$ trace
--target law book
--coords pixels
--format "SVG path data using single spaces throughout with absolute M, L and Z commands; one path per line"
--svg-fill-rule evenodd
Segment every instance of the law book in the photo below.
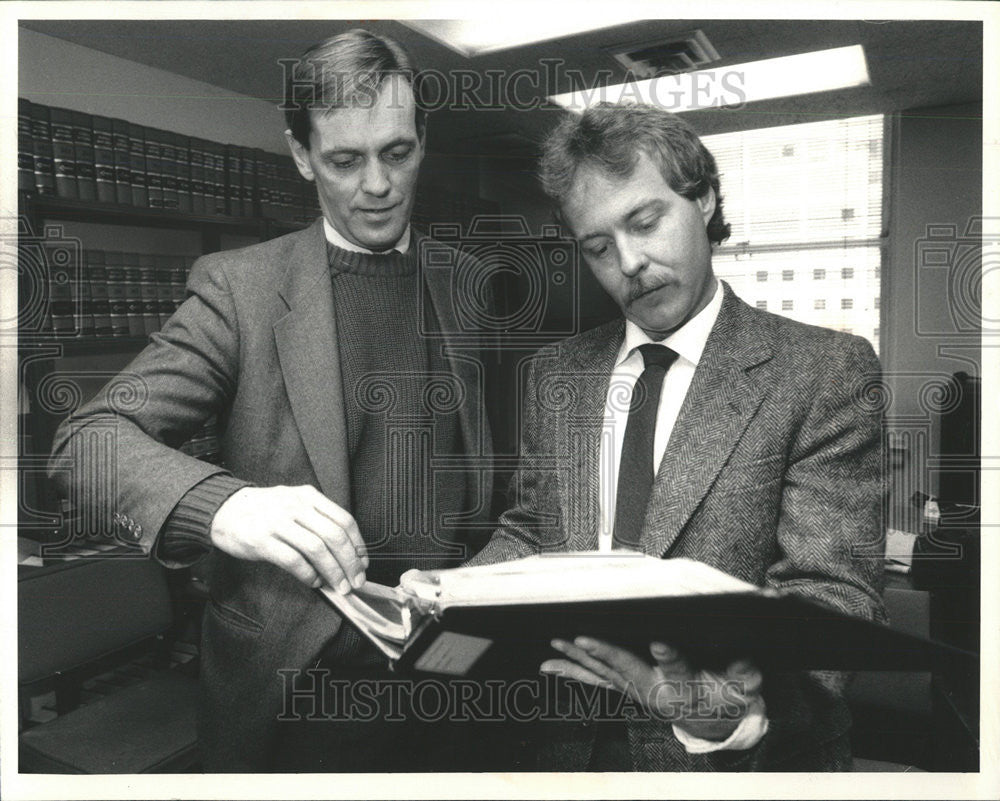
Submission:
M 163 186 L 163 176 L 161 166 L 161 148 L 160 131 L 147 127 L 144 130 L 144 146 L 147 201 L 148 207 L 162 209 L 164 201 Z
M 161 255 L 154 256 L 155 274 L 156 304 L 158 323 L 157 331 L 161 329 L 173 314 L 174 308 L 172 297 L 172 271 L 171 267 L 172 257 Z
M 31 119 L 35 191 L 41 196 L 52 197 L 55 193 L 54 159 L 50 120 L 50 108 L 41 104 L 31 104 Z
M 225 180 L 227 189 L 228 207 L 228 214 L 232 216 L 242 216 L 243 212 L 242 205 L 242 175 L 241 168 L 240 147 L 235 145 L 226 145 L 224 149 L 225 153 Z
M 605 640 L 647 657 L 650 642 L 663 641 L 680 650 L 694 666 L 719 669 L 736 659 L 750 658 L 763 670 L 931 670 L 972 655 L 946 645 L 895 631 L 886 626 L 848 615 L 803 596 L 749 584 L 701 562 L 681 558 L 664 560 L 632 552 L 542 554 L 501 564 L 406 573 L 396 589 L 370 583 L 344 596 L 325 586 L 319 590 L 341 614 L 386 655 L 393 669 L 478 678 L 534 676 L 545 659 L 559 656 L 551 647 L 551 640 L 589 636 Z
M 178 210 L 185 213 L 193 212 L 193 202 L 191 182 L 191 156 L 190 141 L 188 137 L 178 134 L 173 134 L 174 142 L 176 166 L 176 173 L 178 204 Z
M 142 323 L 142 334 L 151 334 L 159 330 L 159 311 L 155 269 L 155 258 L 153 254 L 139 254 L 138 258 L 139 270 L 139 282 L 140 304 Z
M 76 156 L 73 139 L 73 123 L 72 112 L 66 109 L 58 108 L 50 108 L 53 163 L 55 178 L 55 189 L 58 197 L 66 199 L 78 199 Z
M 32 192 L 35 188 L 34 163 L 34 152 L 32 126 L 32 103 L 24 98 L 18 98 L 18 190 L 22 192 Z
M 105 254 L 105 271 L 107 286 L 107 293 L 109 308 L 109 323 L 112 337 L 129 337 L 128 308 L 128 299 L 126 289 L 126 280 L 123 253 L 108 250 Z
M 158 138 L 160 149 L 160 169 L 162 185 L 162 208 L 173 211 L 177 211 L 179 206 L 177 180 L 178 168 L 174 134 L 166 131 L 158 131 Z
M 132 192 L 132 205 L 139 207 L 146 207 L 150 206 L 146 166 L 146 157 L 145 130 L 143 126 L 133 123 L 128 123 L 130 156 L 129 161 Z
M 141 273 L 138 253 L 127 252 L 122 254 L 128 337 L 141 337 L 146 333 L 143 312 L 143 301 L 141 283 Z
M 130 160 L 131 156 L 130 129 L 128 122 L 117 118 L 111 120 L 113 161 L 114 165 L 115 191 L 115 201 L 120 204 L 127 205 L 134 205 Z
M 95 336 L 104 337 L 112 335 L 105 260 L 105 252 L 91 249 L 85 252 L 85 274 L 90 284 L 91 301 Z
M 75 111 L 71 114 L 77 177 L 77 188 L 79 199 L 85 201 L 92 202 L 97 199 L 96 177 L 95 170 L 95 156 L 93 143 L 92 120 L 90 115 L 82 112 Z
M 104 203 L 117 203 L 114 150 L 113 124 L 111 119 L 99 116 L 93 116 L 93 125 L 94 163 L 97 201 Z
M 253 151 L 250 147 L 240 147 L 241 186 L 242 200 L 241 205 L 243 217 L 253 217 L 255 213 L 255 161 Z
M 193 213 L 201 215 L 206 213 L 205 155 L 203 139 L 192 137 L 189 144 L 190 164 L 191 208 Z

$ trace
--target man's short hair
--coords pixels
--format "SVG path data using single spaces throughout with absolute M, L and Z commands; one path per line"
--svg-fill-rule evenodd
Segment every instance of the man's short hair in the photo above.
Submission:
M 391 76 L 400 75 L 406 79 L 417 97 L 416 83 L 419 77 L 415 66 L 407 51 L 394 39 L 362 29 L 352 29 L 310 47 L 297 61 L 286 82 L 284 107 L 287 126 L 297 141 L 308 150 L 311 130 L 310 110 L 321 112 L 353 105 L 371 104 L 378 95 L 383 83 Z M 422 137 L 426 122 L 426 111 L 417 101 L 415 122 L 418 135 Z
M 716 209 L 706 228 L 710 242 L 717 245 L 730 235 L 730 226 L 724 219 L 718 172 L 715 160 L 691 127 L 676 115 L 651 105 L 629 103 L 617 104 L 602 102 L 589 108 L 581 115 L 571 114 L 559 124 L 546 140 L 541 161 L 541 180 L 546 194 L 558 203 L 562 203 L 572 186 L 579 168 L 584 165 L 600 168 L 612 175 L 626 178 L 633 173 L 640 152 L 644 152 L 658 167 L 664 179 L 675 193 L 690 200 L 701 198 L 711 189 L 716 193 Z

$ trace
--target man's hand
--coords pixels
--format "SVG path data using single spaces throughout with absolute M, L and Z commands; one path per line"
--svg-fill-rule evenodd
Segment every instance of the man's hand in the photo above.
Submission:
M 236 558 L 270 562 L 288 571 L 305 584 L 314 588 L 326 584 L 345 594 L 365 583 L 364 572 L 369 563 L 366 548 L 357 525 L 350 513 L 328 499 L 314 487 L 306 485 L 297 487 L 243 488 L 228 498 L 217 511 L 212 522 L 210 536 L 214 546 Z
M 763 701 L 760 695 L 762 680 L 760 672 L 747 660 L 739 660 L 729 665 L 724 674 L 702 670 L 694 671 L 676 650 L 662 643 L 652 643 L 649 650 L 656 664 L 651 665 L 631 652 L 591 638 L 579 637 L 572 643 L 555 639 L 552 646 L 569 658 L 548 660 L 542 664 L 541 671 L 626 693 L 654 715 L 670 722 L 697 738 L 722 742 L 731 735 L 752 707 L 761 708 Z

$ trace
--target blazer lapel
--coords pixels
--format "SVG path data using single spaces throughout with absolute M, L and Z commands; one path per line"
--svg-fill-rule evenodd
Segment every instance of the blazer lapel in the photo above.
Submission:
M 343 391 L 331 281 L 321 219 L 302 234 L 292 252 L 280 291 L 289 311 L 273 326 L 279 360 L 294 418 L 321 489 L 333 502 L 350 509 L 350 481 Z
M 768 391 L 769 385 L 762 371 L 753 372 L 752 368 L 769 360 L 773 352 L 770 329 L 724 284 L 725 295 L 722 306 L 683 404 L 656 476 L 641 536 L 641 548 L 647 554 L 662 557 L 672 545 L 712 485 Z
M 598 546 L 598 530 L 601 506 L 600 459 L 611 454 L 610 444 L 603 441 L 609 435 L 604 426 L 605 408 L 611 373 L 624 336 L 624 322 L 620 319 L 608 325 L 605 330 L 587 340 L 582 348 L 565 361 L 566 370 L 561 373 L 562 381 L 568 377 L 572 384 L 563 389 L 576 397 L 573 412 L 567 421 L 568 452 L 572 467 L 563 477 L 567 483 L 562 494 L 568 505 L 562 510 L 566 524 L 567 550 L 596 550 Z

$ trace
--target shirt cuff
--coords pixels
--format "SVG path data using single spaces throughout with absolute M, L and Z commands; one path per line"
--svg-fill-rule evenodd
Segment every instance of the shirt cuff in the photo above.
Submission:
M 689 734 L 676 725 L 672 725 L 674 735 L 690 754 L 702 754 L 725 750 L 747 750 L 757 745 L 767 732 L 769 724 L 763 699 L 759 697 L 750 702 L 750 707 L 736 728 L 726 740 L 720 742 L 702 739 Z
M 204 479 L 185 493 L 166 520 L 159 534 L 154 553 L 161 562 L 170 567 L 179 567 L 191 565 L 211 549 L 211 525 L 217 511 L 228 498 L 239 490 L 252 484 L 225 473 L 217 473 Z

